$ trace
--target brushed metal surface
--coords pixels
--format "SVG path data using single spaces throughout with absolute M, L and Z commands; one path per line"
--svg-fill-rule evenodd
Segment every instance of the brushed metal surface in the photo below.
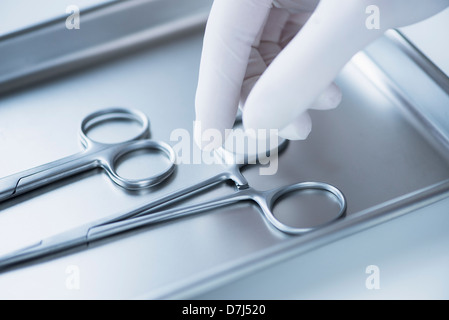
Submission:
M 243 203 L 234 206 L 132 232 L 110 240 L 94 244 L 88 249 L 11 271 L 0 275 L 0 298 L 15 298 L 118 298 L 159 297 L 190 279 L 209 274 L 214 269 L 296 240 L 269 227 L 256 207 Z M 79 150 L 77 131 L 81 120 L 88 113 L 109 106 L 135 107 L 146 113 L 150 120 L 153 139 L 169 142 L 173 129 L 183 128 L 191 132 L 194 118 L 194 97 L 203 33 L 198 32 L 175 39 L 93 68 L 27 88 L 0 98 L 0 177 L 63 157 Z M 443 153 L 420 133 L 393 101 L 380 92 L 357 68 L 350 63 L 337 79 L 345 98 L 337 110 L 312 113 L 313 130 L 309 140 L 291 143 L 279 159 L 279 170 L 275 176 L 260 176 L 256 166 L 245 168 L 244 173 L 251 184 L 261 190 L 302 181 L 324 181 L 339 187 L 347 196 L 349 216 L 449 178 L 449 164 Z M 0 204 L 0 254 L 5 253 L 40 239 L 117 212 L 134 208 L 184 186 L 189 185 L 220 170 L 218 166 L 189 165 L 181 164 L 169 182 L 145 192 L 127 192 L 115 186 L 105 175 L 98 172 L 81 175 Z M 314 223 L 324 215 L 331 214 L 332 205 L 312 200 L 307 206 L 318 212 L 301 217 L 301 223 Z M 298 222 L 298 202 L 290 201 L 278 208 L 279 214 L 290 223 Z M 195 200 L 197 202 L 212 196 L 233 192 L 229 186 L 223 185 Z M 79 287 L 71 285 L 73 270 L 78 270 Z M 138 174 L 131 165 L 129 175 Z

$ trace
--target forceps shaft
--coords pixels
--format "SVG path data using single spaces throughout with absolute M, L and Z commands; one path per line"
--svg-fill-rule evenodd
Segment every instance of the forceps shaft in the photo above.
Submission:
M 97 226 L 90 229 L 87 236 L 88 241 L 93 241 L 133 229 L 183 217 L 198 214 L 210 210 L 249 200 L 254 202 L 259 206 L 262 213 L 271 225 L 280 231 L 287 234 L 300 235 L 325 226 L 344 216 L 347 207 L 345 198 L 342 192 L 335 187 L 325 183 L 315 182 L 303 182 L 266 191 L 259 191 L 248 186 L 244 189 L 240 189 L 233 194 L 217 198 L 200 204 L 177 208 L 159 211 L 143 215 L 137 215 L 133 218 Z M 335 197 L 338 201 L 340 209 L 337 216 L 326 223 L 313 227 L 292 227 L 283 223 L 274 216 L 272 209 L 276 201 L 288 193 L 305 190 L 318 190 L 327 192 Z
M 252 189 L 245 189 L 236 193 L 197 205 L 188 206 L 183 208 L 177 208 L 160 211 L 144 215 L 139 215 L 133 218 L 106 224 L 94 227 L 89 230 L 87 236 L 87 241 L 91 242 L 105 238 L 127 231 L 146 226 L 187 216 L 196 214 L 224 206 L 230 205 L 242 201 L 252 199 L 249 192 L 252 192 Z
M 40 258 L 83 245 L 87 246 L 89 243 L 103 239 L 131 230 L 152 225 L 158 223 L 201 213 L 210 210 L 237 203 L 241 201 L 253 201 L 259 206 L 262 213 L 272 226 L 285 233 L 295 235 L 302 234 L 327 225 L 344 216 L 346 209 L 346 201 L 344 195 L 336 188 L 328 184 L 315 182 L 305 182 L 266 191 L 259 191 L 247 186 L 238 190 L 233 194 L 217 198 L 200 204 L 178 208 L 159 210 L 163 207 L 188 197 L 228 179 L 227 175 L 219 175 L 205 180 L 189 188 L 183 189 L 128 213 L 107 218 L 76 228 L 53 237 L 47 238 L 32 246 L 12 253 L 0 259 L 0 269 L 5 269 L 14 265 L 35 259 Z M 272 212 L 275 202 L 283 196 L 291 192 L 312 189 L 326 191 L 335 196 L 339 203 L 340 210 L 337 216 L 326 223 L 318 226 L 301 228 L 288 226 L 277 219 Z
M 98 220 L 80 227 L 75 228 L 59 235 L 47 238 L 35 244 L 11 253 L 0 258 L 0 269 L 4 269 L 15 265 L 35 259 L 41 258 L 79 246 L 85 245 L 94 240 L 88 237 L 91 230 L 99 231 L 102 227 L 113 225 L 120 222 L 125 221 L 150 214 L 155 211 L 183 200 L 203 191 L 211 188 L 225 181 L 230 180 L 234 181 L 237 188 L 246 188 L 247 182 L 238 170 L 228 170 L 220 173 L 214 176 L 189 187 L 181 189 L 141 207 L 123 214 L 123 213 Z M 96 234 L 95 240 L 106 238 L 114 234 L 112 228 L 108 233 Z M 115 233 L 120 232 L 118 228 Z

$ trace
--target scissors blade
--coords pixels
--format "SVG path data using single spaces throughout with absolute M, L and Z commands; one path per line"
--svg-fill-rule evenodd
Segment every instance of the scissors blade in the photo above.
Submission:
M 2 179 L 0 181 L 0 202 L 9 198 L 15 193 L 17 185 L 18 185 L 19 179 L 17 176 L 13 175 Z
M 29 169 L 1 178 L 0 179 L 0 202 L 35 189 L 78 173 L 92 169 L 98 165 L 93 151 L 89 152 L 85 150 L 76 154 L 45 164 Z
M 0 258 L 0 271 L 16 266 L 20 264 L 30 262 L 34 260 L 45 258 L 72 248 L 88 244 L 87 239 L 87 234 L 90 227 L 83 226 L 61 234 L 40 240 L 40 241 L 30 246 L 15 251 Z

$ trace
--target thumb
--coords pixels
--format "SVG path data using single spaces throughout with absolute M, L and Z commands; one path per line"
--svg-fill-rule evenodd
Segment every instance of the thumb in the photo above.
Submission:
M 308 21 L 301 30 L 275 59 L 260 78 L 249 95 L 243 113 L 244 128 L 253 130 L 264 129 L 277 129 L 281 131 L 293 123 L 294 127 L 309 120 L 305 114 L 327 89 L 332 87 L 332 83 L 342 68 L 359 50 L 382 34 L 381 30 L 368 30 L 365 25 L 366 15 L 366 8 L 361 1 L 346 1 L 343 7 L 339 1 L 331 0 L 321 0 L 317 8 Z

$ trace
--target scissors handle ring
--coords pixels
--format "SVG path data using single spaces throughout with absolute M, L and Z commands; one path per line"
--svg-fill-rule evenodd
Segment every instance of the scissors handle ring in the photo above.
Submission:
M 93 144 L 109 144 L 107 143 L 101 143 L 94 140 L 88 136 L 88 131 L 94 126 L 104 121 L 108 121 L 118 119 L 122 119 L 135 121 L 139 123 L 141 127 L 139 132 L 133 137 L 126 141 L 134 141 L 146 138 L 149 136 L 149 128 L 150 126 L 149 121 L 145 114 L 137 110 L 119 107 L 111 107 L 91 113 L 84 118 L 81 124 L 81 128 L 80 132 L 81 140 L 82 144 L 87 148 Z
M 129 190 L 136 190 L 150 187 L 160 183 L 166 179 L 173 173 L 176 163 L 176 155 L 173 149 L 166 143 L 147 139 L 149 135 L 149 121 L 145 114 L 137 110 L 118 107 L 112 107 L 92 113 L 85 117 L 81 124 L 81 132 L 80 134 L 82 143 L 86 149 L 96 150 L 100 150 L 103 154 L 100 158 L 101 165 L 106 171 L 111 179 L 119 185 Z M 129 179 L 121 177 L 117 172 L 116 165 L 119 159 L 126 154 L 139 150 L 145 150 L 143 149 L 155 150 L 163 153 L 170 162 L 169 166 L 157 174 L 150 177 L 139 179 Z M 118 120 L 129 120 L 134 121 L 140 124 L 140 131 L 132 138 L 119 143 L 106 143 L 96 141 L 88 136 L 88 131 L 94 126 L 105 121 Z
M 138 141 L 134 141 L 125 145 L 120 148 L 120 151 L 114 154 L 112 159 L 105 162 L 104 167 L 112 180 L 119 185 L 129 190 L 136 190 L 150 187 L 159 184 L 169 177 L 174 172 L 176 165 L 176 154 L 172 147 L 164 142 L 149 140 L 142 140 Z M 163 153 L 170 163 L 164 170 L 150 177 L 137 179 L 129 179 L 121 177 L 117 172 L 116 168 L 116 164 L 121 157 L 132 152 L 145 149 L 150 150 L 155 150 Z

